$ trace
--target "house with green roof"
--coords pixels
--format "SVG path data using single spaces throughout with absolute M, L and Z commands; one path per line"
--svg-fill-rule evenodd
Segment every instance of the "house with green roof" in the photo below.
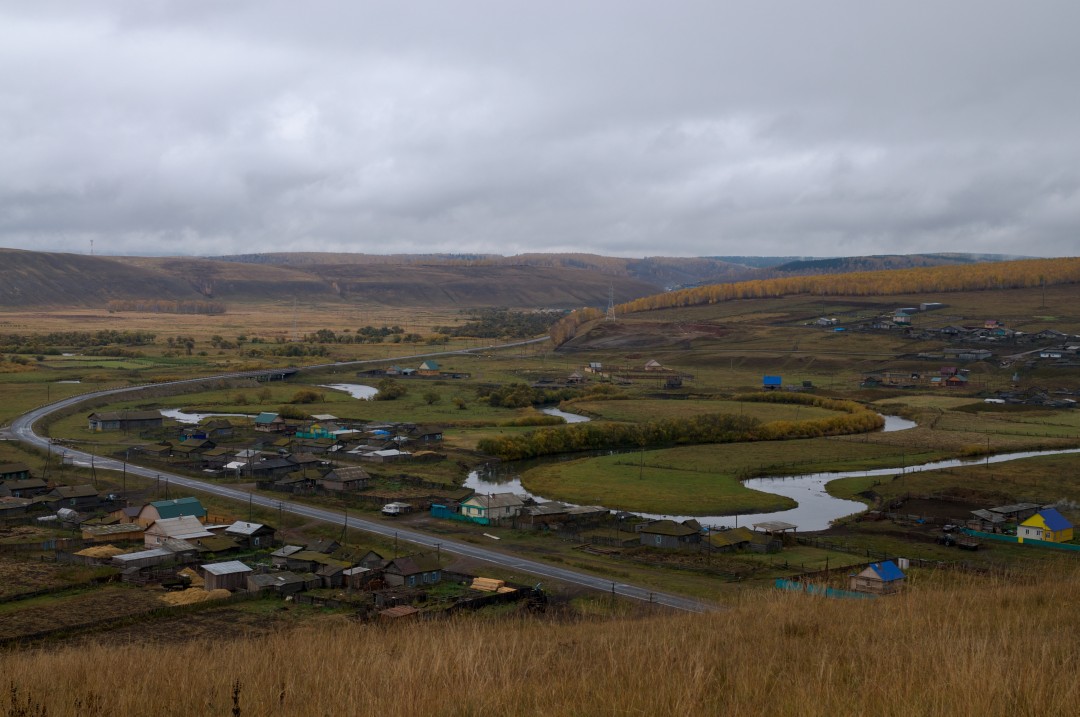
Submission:
M 136 518 L 135 522 L 147 527 L 159 520 L 188 516 L 192 516 L 201 520 L 207 518 L 207 512 L 197 497 L 186 497 L 169 500 L 154 501 L 143 507 Z
M 279 414 L 271 412 L 262 412 L 254 419 L 254 426 L 257 431 L 270 432 L 282 432 L 285 428 L 285 421 Z

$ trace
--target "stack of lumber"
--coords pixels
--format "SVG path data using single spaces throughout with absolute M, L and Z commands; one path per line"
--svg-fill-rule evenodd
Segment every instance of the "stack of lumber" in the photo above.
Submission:
M 470 587 L 474 590 L 489 592 L 498 592 L 501 588 L 505 586 L 505 581 L 489 578 L 475 577 Z
M 505 581 L 489 578 L 475 577 L 471 585 L 471 589 L 479 591 L 501 593 L 513 592 L 517 589 L 505 585 Z

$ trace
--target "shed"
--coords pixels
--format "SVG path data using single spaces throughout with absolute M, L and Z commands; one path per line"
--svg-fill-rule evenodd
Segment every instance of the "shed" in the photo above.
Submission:
M 123 411 L 95 412 L 88 415 L 88 429 L 95 432 L 114 431 L 140 431 L 161 428 L 163 424 L 163 418 L 159 411 L 151 410 L 144 411 Z
M 154 548 L 156 549 L 146 550 L 114 556 L 111 561 L 113 566 L 122 569 L 150 567 L 174 560 L 174 555 L 171 551 L 160 548 Z
M 221 589 L 233 591 L 246 587 L 247 577 L 253 573 L 253 569 L 239 561 L 227 561 L 218 563 L 206 564 L 199 566 L 205 580 L 204 587 L 206 591 Z
M 851 575 L 849 579 L 849 588 L 854 591 L 875 594 L 892 594 L 898 592 L 906 578 L 905 574 L 901 571 L 893 561 L 884 561 L 877 563 L 872 563 L 859 573 Z

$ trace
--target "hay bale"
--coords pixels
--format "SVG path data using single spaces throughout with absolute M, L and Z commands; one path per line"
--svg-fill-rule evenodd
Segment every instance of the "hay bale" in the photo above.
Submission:
M 171 606 L 188 605 L 212 600 L 216 600 L 229 597 L 231 594 L 228 590 L 218 589 L 207 591 L 201 588 L 196 588 L 192 587 L 182 591 L 163 594 L 160 599 Z
M 125 552 L 124 550 L 116 546 L 107 543 L 106 545 L 92 546 L 77 552 L 73 555 L 98 559 L 108 559 Z
M 202 588 L 205 582 L 203 577 L 201 577 L 193 568 L 185 568 L 177 572 L 179 577 L 186 577 L 189 579 L 191 587 L 196 588 Z

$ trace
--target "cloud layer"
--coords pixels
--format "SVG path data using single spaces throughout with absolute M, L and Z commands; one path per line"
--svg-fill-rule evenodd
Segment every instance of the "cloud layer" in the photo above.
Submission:
M 1052 256 L 1077 254 L 1080 217 L 1080 97 L 1073 78 L 1080 63 L 1080 8 L 1073 3 L 952 2 L 944 4 L 682 2 L 670 6 L 626 0 L 587 3 L 425 2 L 401 3 L 142 2 L 0 4 L 0 246 L 84 252 L 92 238 L 99 254 L 214 254 L 266 251 L 463 252 L 587 251 L 612 255 L 847 254 L 966 251 Z

